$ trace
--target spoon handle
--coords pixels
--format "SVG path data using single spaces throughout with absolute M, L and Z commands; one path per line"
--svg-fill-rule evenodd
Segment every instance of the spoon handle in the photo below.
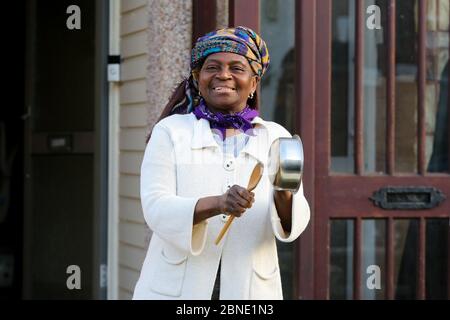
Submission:
M 221 240 L 226 232 L 230 226 L 235 217 L 234 215 L 230 215 L 226 223 L 217 237 L 215 241 L 215 244 L 218 245 Z

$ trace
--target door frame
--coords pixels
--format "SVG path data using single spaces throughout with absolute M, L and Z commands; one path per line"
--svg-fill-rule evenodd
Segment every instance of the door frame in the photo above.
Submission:
M 319 1 L 301 0 L 295 2 L 295 57 L 296 61 L 295 82 L 296 107 L 298 111 L 297 130 L 302 138 L 303 144 L 305 150 L 304 155 L 305 168 L 303 176 L 304 194 L 310 206 L 311 214 L 309 225 L 296 242 L 296 260 L 295 267 L 296 283 L 294 292 L 296 298 L 310 300 L 316 298 L 315 291 L 315 243 L 314 239 L 316 224 L 315 214 L 316 200 L 315 196 L 316 172 L 316 113 L 317 95 L 316 88 L 320 88 L 323 81 L 322 75 L 317 72 L 317 68 L 324 65 L 323 60 L 323 45 L 315 35 L 321 35 L 322 22 L 325 17 L 318 15 Z M 320 62 L 316 66 L 316 59 Z
M 119 82 L 109 82 L 109 94 L 108 101 L 109 105 L 108 144 L 108 168 L 109 172 L 108 177 L 109 181 L 108 186 L 108 237 L 107 242 L 108 246 L 107 263 L 107 292 L 106 299 L 111 300 L 115 300 L 119 299 L 119 238 L 118 230 L 119 222 L 119 182 L 120 176 L 119 161 L 120 147 L 119 149 L 120 117 L 120 86 Z M 120 56 L 120 37 L 121 1 L 109 1 L 109 55 Z
M 95 164 L 94 177 L 94 228 L 93 233 L 94 245 L 93 270 L 94 270 L 92 283 L 94 299 L 101 299 L 105 300 L 107 297 L 108 273 L 108 228 L 109 184 L 109 94 L 109 84 L 107 80 L 107 72 L 109 48 L 109 16 L 110 0 L 96 0 L 96 29 L 95 34 L 96 40 L 95 63 L 95 101 L 96 109 L 95 118 L 97 130 L 95 132 L 95 147 L 96 145 L 94 160 Z

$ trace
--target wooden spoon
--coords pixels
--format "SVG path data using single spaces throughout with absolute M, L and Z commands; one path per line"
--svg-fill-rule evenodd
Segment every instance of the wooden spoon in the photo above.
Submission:
M 248 185 L 247 190 L 250 191 L 254 190 L 258 184 L 263 174 L 263 166 L 261 163 L 257 163 L 250 177 Z M 234 215 L 230 215 L 226 223 L 217 237 L 214 244 L 218 245 L 221 240 L 230 226 L 235 217 Z

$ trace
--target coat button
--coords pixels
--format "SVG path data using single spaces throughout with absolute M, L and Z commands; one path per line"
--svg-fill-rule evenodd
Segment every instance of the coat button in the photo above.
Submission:
M 225 170 L 230 171 L 234 170 L 234 161 L 232 160 L 228 160 L 224 162 L 224 166 Z
M 229 183 L 225 184 L 224 184 L 222 188 L 222 192 L 224 193 L 228 191 L 228 189 L 230 189 L 232 185 Z

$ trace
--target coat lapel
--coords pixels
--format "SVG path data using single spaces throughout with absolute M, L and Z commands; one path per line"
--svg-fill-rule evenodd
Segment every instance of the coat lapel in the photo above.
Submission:
M 207 147 L 219 147 L 213 136 L 210 126 L 208 121 L 204 119 L 196 119 L 195 115 L 192 114 L 193 118 L 194 124 L 193 134 L 191 142 L 191 149 L 201 149 Z

